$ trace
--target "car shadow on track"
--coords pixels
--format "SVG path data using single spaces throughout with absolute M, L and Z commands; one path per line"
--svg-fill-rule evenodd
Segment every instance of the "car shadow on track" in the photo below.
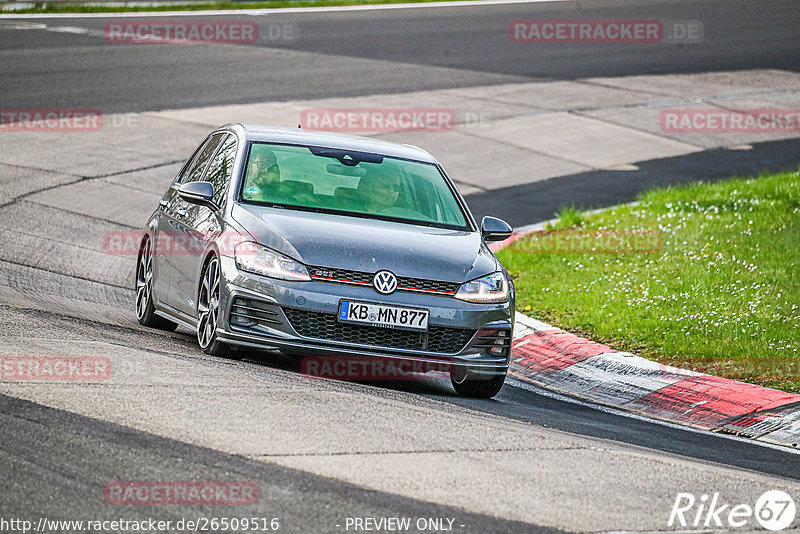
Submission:
M 307 357 L 319 358 L 317 356 L 298 354 L 289 354 L 278 351 L 256 350 L 248 350 L 242 359 L 249 362 L 280 370 L 296 373 L 312 380 L 328 380 L 361 385 L 421 395 L 458 397 L 450 383 L 449 375 L 439 371 L 434 371 L 427 373 L 412 373 L 401 379 L 381 379 L 375 380 L 336 378 L 325 376 L 315 376 L 306 372 L 302 360 Z
M 303 365 L 303 358 L 310 357 L 317 358 L 317 355 L 307 354 L 291 354 L 275 350 L 245 349 L 237 349 L 236 357 L 244 361 L 278 370 L 285 371 L 302 375 L 311 380 L 329 380 L 350 383 L 379 388 L 422 395 L 455 398 L 459 397 L 452 387 L 448 376 L 439 371 L 424 374 L 420 373 L 415 373 L 406 378 L 395 380 L 391 379 L 369 380 L 341 379 L 315 376 L 311 376 L 304 372 Z M 172 336 L 184 339 L 196 347 L 196 335 L 180 327 Z M 226 360 L 230 363 L 236 364 L 235 360 Z M 198 354 L 202 354 L 198 348 Z

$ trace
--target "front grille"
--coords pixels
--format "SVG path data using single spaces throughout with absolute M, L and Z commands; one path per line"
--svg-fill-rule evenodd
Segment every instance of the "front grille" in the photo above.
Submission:
M 260 325 L 265 326 L 282 324 L 277 307 L 255 299 L 250 299 L 237 297 L 233 299 L 231 310 L 230 322 L 232 326 L 249 327 Z
M 340 323 L 334 314 L 314 312 L 285 308 L 284 311 L 290 323 L 301 336 L 318 339 L 381 347 L 415 350 L 423 350 L 442 353 L 456 353 L 461 351 L 477 331 L 431 326 L 428 332 L 415 332 L 359 325 Z
M 348 283 L 360 285 L 372 285 L 373 278 L 375 273 L 352 270 L 331 268 L 316 266 L 308 266 L 311 277 L 316 280 L 325 281 L 335 283 Z M 460 285 L 459 283 L 406 277 L 398 277 L 398 291 L 411 291 L 426 292 L 448 296 L 454 295 L 457 291 Z
M 460 284 L 456 283 L 423 279 L 403 277 L 398 277 L 398 288 L 409 288 L 409 290 L 426 291 L 446 293 L 453 295 L 455 294 L 460 286 Z

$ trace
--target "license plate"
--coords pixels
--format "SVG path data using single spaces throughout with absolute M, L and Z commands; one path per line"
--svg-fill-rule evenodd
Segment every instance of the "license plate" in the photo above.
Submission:
M 425 309 L 391 306 L 371 303 L 347 301 L 340 301 L 338 320 L 342 322 L 368 325 L 377 327 L 402 329 L 420 331 L 428 331 L 429 310 Z

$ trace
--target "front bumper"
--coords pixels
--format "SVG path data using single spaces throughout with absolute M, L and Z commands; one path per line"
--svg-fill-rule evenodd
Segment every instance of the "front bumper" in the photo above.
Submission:
M 370 287 L 348 285 L 317 281 L 301 282 L 282 281 L 240 271 L 231 257 L 221 257 L 222 283 L 220 297 L 221 315 L 217 333 L 219 340 L 234 345 L 330 356 L 379 358 L 411 362 L 438 368 L 445 364 L 452 369 L 465 370 L 472 374 L 490 376 L 505 374 L 508 368 L 513 324 L 513 298 L 502 304 L 478 304 L 435 295 L 396 292 L 390 295 L 380 295 Z M 403 306 L 422 307 L 430 310 L 429 331 L 424 334 L 338 323 L 336 316 L 341 298 Z

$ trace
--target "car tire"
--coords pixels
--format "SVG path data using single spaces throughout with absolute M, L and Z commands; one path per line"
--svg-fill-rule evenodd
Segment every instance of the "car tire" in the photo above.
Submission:
M 478 377 L 472 376 L 466 371 L 461 371 L 455 370 L 451 372 L 451 382 L 456 392 L 461 396 L 477 398 L 491 398 L 497 395 L 504 385 L 506 374 L 488 377 Z
M 144 326 L 169 331 L 174 331 L 178 325 L 172 321 L 156 315 L 153 300 L 153 254 L 151 241 L 148 235 L 143 241 L 138 254 L 135 279 L 137 321 Z
M 233 349 L 227 344 L 218 340 L 217 335 L 217 329 L 219 318 L 220 272 L 219 259 L 213 254 L 208 260 L 202 272 L 200 286 L 198 290 L 197 307 L 197 339 L 201 349 L 205 354 L 232 359 L 241 359 L 243 354 Z

